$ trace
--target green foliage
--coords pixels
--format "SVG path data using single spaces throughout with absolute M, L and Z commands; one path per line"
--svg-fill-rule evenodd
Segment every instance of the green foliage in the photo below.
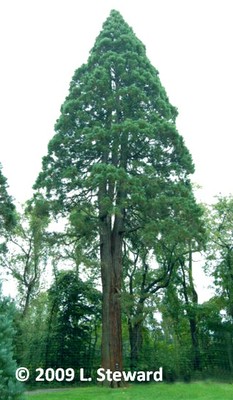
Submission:
M 21 384 L 17 381 L 15 377 L 15 373 L 17 368 L 16 363 L 13 357 L 13 344 L 12 344 L 14 332 L 13 327 L 14 308 L 12 303 L 7 299 L 2 297 L 1 292 L 1 286 L 0 288 L 0 396 L 1 400 L 18 400 L 22 399 L 22 392 L 23 392 Z
M 7 183 L 7 179 L 3 176 L 2 171 L 1 164 L 0 166 L 0 227 L 1 231 L 4 228 L 9 228 L 13 226 L 15 222 L 15 217 L 14 212 L 15 208 L 13 204 L 12 199 L 9 195 L 7 191 L 8 186 Z
M 157 71 L 150 63 L 146 56 L 145 47 L 136 37 L 117 11 L 112 11 L 96 41 L 87 63 L 76 70 L 70 85 L 70 92 L 61 108 L 61 114 L 55 126 L 56 133 L 48 147 L 48 154 L 43 160 L 43 169 L 36 182 L 35 188 L 45 188 L 55 214 L 69 211 L 72 221 L 84 236 L 90 239 L 91 234 L 98 234 L 99 217 L 125 215 L 126 228 L 131 228 L 142 223 L 145 228 L 145 232 L 152 229 L 149 224 L 152 217 L 157 223 L 164 213 L 171 218 L 176 203 L 185 200 L 190 201 L 189 194 L 191 190 L 188 175 L 194 171 L 192 160 L 182 138 L 178 133 L 175 126 L 176 110 L 169 102 L 165 91 L 160 82 Z
M 213 276 L 217 295 L 222 297 L 222 306 L 233 323 L 233 247 L 232 243 L 233 227 L 233 198 L 231 197 L 219 197 L 216 203 L 206 209 L 206 223 L 208 231 L 208 250 L 206 253 L 206 271 Z
M 20 301 L 20 305 L 23 310 L 23 314 L 26 314 L 31 300 L 38 292 L 41 282 L 41 275 L 45 267 L 47 260 L 47 256 L 48 244 L 45 230 L 49 222 L 48 214 L 45 203 L 38 201 L 33 206 L 32 202 L 28 202 L 22 212 L 15 213 L 17 222 L 13 229 L 7 233 L 7 246 L 6 244 L 7 253 L 1 259 L 1 263 L 11 274 L 15 278 L 17 283 Z
M 47 292 L 41 293 L 31 301 L 30 306 L 23 320 L 19 312 L 16 319 L 16 325 L 17 331 L 15 338 L 16 353 L 20 364 L 26 366 L 31 372 L 29 384 L 35 384 L 35 372 L 38 367 L 47 368 L 73 368 L 78 371 L 79 368 L 85 368 L 85 372 L 86 376 L 94 373 L 95 365 L 99 365 L 99 350 L 97 353 L 97 344 L 99 332 L 100 318 L 100 294 L 97 290 L 93 288 L 91 282 L 82 282 L 74 271 L 59 271 L 56 276 L 55 281 Z
M 2 173 L 2 168 L 0 163 L 0 252 L 4 252 L 4 254 L 6 250 L 5 243 L 6 239 L 7 231 L 12 229 L 14 226 L 16 221 L 15 218 L 15 207 L 13 203 L 13 201 L 7 190 L 8 189 L 7 180 Z
M 48 328 L 45 359 L 46 366 L 53 367 L 59 366 L 63 368 L 78 368 L 85 367 L 86 371 L 90 374 L 92 369 L 95 356 L 97 337 L 97 332 L 100 320 L 100 293 L 92 287 L 91 283 L 81 281 L 75 272 L 71 271 L 60 271 L 57 275 L 54 283 L 48 292 L 49 310 L 47 330 Z
M 18 312 L 15 319 L 15 327 L 16 331 L 14 339 L 15 351 L 19 365 L 26 366 L 31 372 L 31 379 L 30 383 L 34 384 L 35 375 L 34 374 L 37 368 L 46 366 L 45 365 L 46 343 L 48 330 L 49 306 L 47 292 L 42 292 L 30 302 L 30 305 L 26 315 L 22 319 L 22 312 Z
M 231 379 L 233 368 L 232 333 L 232 324 L 224 319 L 221 314 L 222 306 L 220 299 L 216 297 L 214 297 L 199 307 L 199 327 L 200 341 L 202 348 L 202 359 L 204 376 L 210 376 L 223 379 Z

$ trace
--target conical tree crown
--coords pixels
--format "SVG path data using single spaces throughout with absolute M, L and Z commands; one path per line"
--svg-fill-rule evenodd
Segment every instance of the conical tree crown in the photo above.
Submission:
M 103 28 L 96 40 L 87 63 L 76 70 L 70 85 L 70 92 L 61 108 L 61 114 L 55 126 L 56 134 L 49 144 L 49 155 L 43 159 L 44 168 L 37 181 L 37 187 L 44 187 L 57 198 L 62 207 L 73 204 L 73 190 L 80 206 L 83 201 L 89 208 L 91 202 L 87 200 L 90 193 L 94 205 L 93 195 L 98 192 L 100 187 L 105 187 L 105 203 L 112 205 L 106 212 L 113 213 L 112 207 L 117 196 L 116 190 L 121 187 L 121 191 L 127 187 L 128 194 L 124 199 L 123 207 L 135 205 L 143 198 L 148 204 L 148 199 L 158 193 L 161 181 L 172 182 L 188 179 L 188 175 L 194 170 L 190 154 L 175 127 L 176 109 L 169 102 L 165 91 L 161 84 L 158 73 L 146 56 L 145 47 L 117 11 L 113 10 L 103 25 Z
M 87 75 L 85 83 L 86 92 L 89 92 L 92 96 L 97 95 L 99 101 L 106 101 L 105 108 L 116 109 L 117 107 L 119 112 L 124 110 L 123 118 L 145 118 L 145 111 L 150 112 L 154 111 L 165 118 L 174 121 L 177 114 L 176 109 L 169 104 L 167 96 L 160 82 L 157 71 L 151 64 L 146 55 L 145 47 L 142 43 L 135 35 L 132 30 L 117 11 L 112 11 L 109 17 L 103 25 L 103 29 L 97 38 L 94 46 L 92 50 L 87 64 L 77 70 L 71 83 L 71 92 L 80 85 L 85 71 Z M 75 91 L 74 95 L 77 96 L 81 92 Z
M 125 99 L 122 103 L 125 117 L 138 117 L 142 114 L 144 109 L 157 111 L 164 117 L 174 120 L 177 113 L 175 108 L 170 105 L 164 89 L 162 87 L 159 79 L 157 70 L 151 65 L 146 55 L 146 51 L 145 47 L 142 43 L 135 35 L 133 31 L 124 20 L 118 11 L 113 10 L 109 17 L 103 25 L 103 29 L 97 38 L 89 60 L 89 64 L 96 67 L 103 68 L 109 72 L 105 79 L 111 80 L 109 88 L 114 89 L 118 88 L 118 95 Z M 136 109 L 142 107 L 142 113 L 136 113 Z M 134 102 L 132 106 L 132 99 Z

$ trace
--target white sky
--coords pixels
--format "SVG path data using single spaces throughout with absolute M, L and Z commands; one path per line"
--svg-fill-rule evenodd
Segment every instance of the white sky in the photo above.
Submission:
M 0 128 L 0 161 L 3 166 L 3 172 L 8 180 L 10 192 L 17 202 L 24 202 L 32 195 L 31 188 L 40 170 L 42 156 L 46 154 L 48 142 L 53 135 L 53 126 L 60 113 L 60 107 L 67 95 L 70 81 L 76 68 L 85 62 L 103 23 L 112 9 L 118 9 L 139 38 L 146 46 L 149 59 L 160 72 L 160 78 L 171 102 L 179 111 L 177 126 L 193 157 L 197 169 L 193 180 L 203 188 L 198 193 L 198 198 L 203 201 L 212 201 L 212 197 L 220 192 L 225 195 L 233 193 L 232 170 L 232 140 L 233 121 L 232 114 L 233 68 L 232 45 L 233 34 L 232 11 L 232 0 L 82 0 L 9 0 L 0 2 Z

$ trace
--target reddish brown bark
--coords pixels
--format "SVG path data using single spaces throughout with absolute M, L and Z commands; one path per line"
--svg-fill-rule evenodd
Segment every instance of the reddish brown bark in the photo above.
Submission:
M 102 367 L 105 369 L 109 369 L 113 372 L 118 370 L 122 371 L 122 339 L 121 316 L 121 293 L 122 271 L 122 234 L 118 217 L 115 217 L 115 221 L 113 229 L 111 229 L 111 224 L 108 218 L 106 218 L 102 225 L 101 242 L 101 269 L 103 293 L 102 316 Z M 122 386 L 122 382 L 107 382 L 104 384 L 114 387 Z

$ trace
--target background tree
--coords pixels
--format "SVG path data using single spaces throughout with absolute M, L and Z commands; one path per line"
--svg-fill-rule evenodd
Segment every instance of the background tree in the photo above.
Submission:
M 27 312 L 22 319 L 22 310 L 18 309 L 14 321 L 15 332 L 14 339 L 14 343 L 15 357 L 18 365 L 27 367 L 30 371 L 30 380 L 25 383 L 31 386 L 35 385 L 36 371 L 38 367 L 45 368 L 45 359 L 48 330 L 49 309 L 48 293 L 45 291 L 39 293 L 31 299 Z
M 148 230 L 153 231 L 153 237 L 160 234 L 157 223 L 164 212 L 172 219 L 178 190 L 183 198 L 187 200 L 192 191 L 188 176 L 194 172 L 192 160 L 182 138 L 178 133 L 175 126 L 176 110 L 169 102 L 165 91 L 160 82 L 157 71 L 150 63 L 146 56 L 145 47 L 137 38 L 118 12 L 113 10 L 96 40 L 87 63 L 77 69 L 71 82 L 69 94 L 61 108 L 61 114 L 55 126 L 56 133 L 48 147 L 48 154 L 43 160 L 43 169 L 37 180 L 35 188 L 44 188 L 54 214 L 73 216 L 80 227 L 80 232 L 91 247 L 91 237 L 99 237 L 101 273 L 103 295 L 102 318 L 102 366 L 111 370 L 122 369 L 122 343 L 121 310 L 123 238 L 135 229 L 142 234 Z M 158 196 L 161 202 L 158 207 Z M 113 382 L 113 386 L 121 384 Z
M 16 380 L 15 375 L 16 367 L 17 369 L 16 363 L 13 357 L 13 344 L 12 344 L 14 333 L 13 326 L 14 308 L 12 303 L 7 299 L 2 296 L 2 286 L 0 281 L 0 396 L 2 400 L 18 400 L 22 398 L 22 386 Z M 2 173 L 2 169 L 0 164 L 0 252 L 3 257 L 6 255 L 6 240 L 7 232 L 12 230 L 15 224 L 15 208 L 11 197 L 8 193 L 7 181 Z
M 16 279 L 18 291 L 23 312 L 23 316 L 25 316 L 28 310 L 31 299 L 35 296 L 41 283 L 41 277 L 46 265 L 47 257 L 47 238 L 45 229 L 47 226 L 49 221 L 46 209 L 46 203 L 37 199 L 37 203 L 33 208 L 29 201 L 22 213 L 17 212 L 17 222 L 13 229 L 6 234 L 7 242 L 7 253 L 1 259 L 2 266 L 6 268 L 11 273 L 12 277 Z
M 211 206 L 206 208 L 206 225 L 209 233 L 208 238 L 209 239 L 206 254 L 206 264 L 205 268 L 207 273 L 212 276 L 214 280 L 215 290 L 214 302 L 217 306 L 219 322 L 214 326 L 215 338 L 218 338 L 218 342 L 222 344 L 221 350 L 222 354 L 222 361 L 226 362 L 220 368 L 233 372 L 233 239 L 233 200 L 232 196 L 219 196 L 216 202 Z
M 174 190 L 172 202 L 168 196 L 160 201 L 157 195 L 157 204 L 156 211 L 162 208 L 160 218 L 150 221 L 150 226 L 145 225 L 145 230 L 142 234 L 137 231 L 128 236 L 124 242 L 125 249 L 123 262 L 125 273 L 125 289 L 128 301 L 125 302 L 125 309 L 128 317 L 130 344 L 131 342 L 131 367 L 134 368 L 138 365 L 138 357 L 142 343 L 142 337 L 141 333 L 143 324 L 146 314 L 146 304 L 149 302 L 151 306 L 151 296 L 160 294 L 161 290 L 167 287 L 172 279 L 178 274 L 180 268 L 184 273 L 184 265 L 187 261 L 189 266 L 188 271 L 188 280 L 194 297 L 195 290 L 192 275 L 192 257 L 191 253 L 199 251 L 203 248 L 205 240 L 205 235 L 202 217 L 203 211 L 196 203 L 191 192 L 186 199 L 182 196 L 181 191 L 175 192 Z M 173 210 L 173 217 L 171 218 L 169 207 L 165 203 L 166 201 Z M 182 282 L 186 283 L 186 279 L 182 279 Z M 155 303 L 155 309 L 159 306 Z M 191 242 L 193 247 L 191 251 Z
M 22 385 L 16 380 L 15 376 L 15 372 L 17 368 L 16 363 L 13 357 L 13 340 L 14 332 L 13 327 L 14 307 L 12 303 L 9 299 L 4 298 L 1 293 L 1 284 L 0 287 L 0 396 L 1 400 L 18 400 L 22 399 L 22 391 L 23 393 Z
M 98 337 L 97 334 L 99 330 L 100 315 L 101 307 L 100 308 L 101 295 L 97 290 L 93 288 L 91 282 L 84 282 L 79 279 L 75 271 L 60 271 L 57 275 L 55 281 L 48 292 L 48 300 L 49 308 L 47 334 L 45 354 L 45 368 L 61 365 L 65 368 L 71 367 L 76 369 L 85 368 L 85 376 L 92 375 L 95 359 L 96 346 Z
M 173 371 L 171 369 L 170 373 L 177 377 L 181 377 L 188 380 L 195 375 L 195 371 L 201 371 L 201 356 L 199 332 L 199 328 L 200 316 L 197 293 L 194 285 L 192 273 L 192 253 L 186 257 L 181 256 L 177 266 L 176 273 L 173 275 L 168 288 L 163 292 L 162 301 L 159 308 L 162 312 L 163 321 L 162 325 L 165 329 L 177 355 L 176 360 L 177 364 Z M 169 367 L 166 363 L 167 369 Z
M 206 209 L 206 219 L 209 237 L 206 266 L 206 271 L 213 276 L 215 285 L 217 289 L 215 294 L 221 296 L 227 316 L 233 321 L 233 239 L 232 241 L 233 233 L 233 197 L 219 197 L 216 203 Z
M 201 370 L 201 362 L 199 342 L 198 317 L 198 297 L 197 292 L 195 288 L 193 276 L 193 253 L 191 247 L 185 260 L 184 256 L 180 258 L 180 270 L 179 279 L 182 289 L 182 293 L 184 301 L 186 314 L 188 319 L 191 339 L 192 347 L 192 366 L 194 370 Z
M 7 180 L 2 173 L 2 168 L 0 163 L 0 250 L 1 252 L 5 252 L 6 248 L 5 247 L 5 240 L 6 232 L 11 229 L 15 224 L 15 207 L 13 203 L 12 197 L 8 194 L 8 190 Z
M 100 324 L 101 302 L 101 293 L 94 288 L 91 282 L 84 282 L 79 279 L 75 270 L 57 271 L 56 277 L 48 290 L 41 292 L 31 301 L 26 315 L 22 318 L 22 314 L 18 312 L 15 319 L 15 326 L 17 330 L 14 340 L 16 350 L 17 360 L 20 365 L 26 365 L 31 372 L 29 384 L 34 385 L 36 375 L 36 370 L 39 366 L 43 368 L 72 368 L 76 369 L 76 375 L 77 383 L 79 379 L 78 373 L 80 368 L 85 368 L 85 376 L 90 376 L 94 377 L 96 371 L 99 367 L 100 357 Z
M 215 296 L 200 306 L 199 307 L 199 339 L 202 356 L 202 373 L 204 377 L 210 377 L 227 379 L 232 376 L 233 368 L 232 336 L 232 325 L 230 321 L 226 319 L 223 310 L 223 304 L 222 299 L 217 296 Z

